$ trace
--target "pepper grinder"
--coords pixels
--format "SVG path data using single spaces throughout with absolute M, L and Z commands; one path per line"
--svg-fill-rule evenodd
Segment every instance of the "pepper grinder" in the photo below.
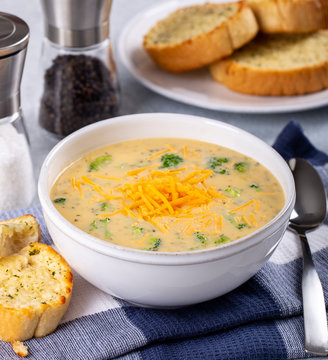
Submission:
M 119 93 L 115 65 L 113 58 L 111 40 L 109 36 L 109 18 L 112 0 L 41 0 L 45 23 L 45 37 L 43 43 L 42 62 L 43 74 L 43 91 L 40 102 L 39 123 L 45 129 L 59 137 L 63 137 L 84 126 L 100 120 L 110 118 L 118 114 L 119 104 Z
M 0 11 L 0 124 L 0 213 L 5 211 L 28 206 L 33 198 L 35 191 L 32 162 L 29 149 L 27 132 L 24 125 L 24 121 L 20 104 L 20 86 L 29 37 L 29 29 L 26 23 L 21 19 L 17 17 Z

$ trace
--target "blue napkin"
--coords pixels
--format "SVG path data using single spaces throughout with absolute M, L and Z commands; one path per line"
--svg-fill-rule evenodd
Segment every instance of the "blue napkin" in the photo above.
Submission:
M 314 147 L 304 134 L 302 129 L 300 125 L 295 121 L 290 121 L 281 132 L 278 136 L 273 146 L 274 149 L 277 150 L 284 159 L 287 160 L 291 158 L 303 158 L 309 161 L 314 165 L 320 166 L 325 165 L 328 161 L 328 155 Z
M 286 232 L 284 238 L 270 260 L 254 277 L 237 289 L 221 297 L 208 302 L 185 308 L 169 311 L 139 308 L 116 299 L 108 300 L 105 294 L 89 285 L 83 283 L 82 279 L 75 274 L 73 296 L 69 311 L 69 315 L 54 333 L 42 338 L 25 341 L 30 351 L 29 359 L 61 360 L 70 359 L 74 360 L 137 359 L 213 359 L 264 360 L 305 358 L 301 294 L 301 275 L 302 267 L 297 238 L 290 232 Z M 273 147 L 285 157 L 296 156 L 305 157 L 316 165 L 324 179 L 328 181 L 328 169 L 324 166 L 328 161 L 328 157 L 315 148 L 306 138 L 298 124 L 291 121 L 279 136 Z M 313 234 L 311 240 L 313 247 L 315 264 L 322 281 L 327 303 L 328 299 L 328 250 L 325 239 L 328 234 L 328 227 L 324 225 Z M 40 206 L 19 211 L 8 212 L 0 217 L 4 219 L 28 213 L 33 213 L 41 224 L 44 242 L 52 245 L 52 241 L 46 229 Z M 17 359 L 8 343 L 0 342 L 0 359 L 7 360 Z M 87 314 L 82 316 L 75 310 L 84 306 L 88 307 Z M 92 302 L 107 304 L 107 308 L 100 311 Z M 89 286 L 88 291 L 81 296 L 83 286 Z
M 308 139 L 304 134 L 302 129 L 300 125 L 294 121 L 290 121 L 278 136 L 274 144 L 273 143 L 273 148 L 278 151 L 285 160 L 292 158 L 303 158 L 311 162 L 319 173 L 322 179 L 325 187 L 327 193 L 328 187 L 328 166 L 324 166 L 328 164 L 328 155 L 325 153 L 317 149 Z M 327 216 L 325 223 L 328 224 L 328 218 Z

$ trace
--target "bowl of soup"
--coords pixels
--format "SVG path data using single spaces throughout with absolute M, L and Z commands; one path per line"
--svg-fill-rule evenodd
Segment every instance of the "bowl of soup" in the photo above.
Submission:
M 71 266 L 90 283 L 112 295 L 138 305 L 165 308 L 185 306 L 209 300 L 233 290 L 254 275 L 270 257 L 282 238 L 295 202 L 295 189 L 292 175 L 286 163 L 277 152 L 261 140 L 242 130 L 222 122 L 195 116 L 165 113 L 151 113 L 123 116 L 98 122 L 81 129 L 59 142 L 49 154 L 42 165 L 38 186 L 39 197 L 48 229 L 56 246 Z

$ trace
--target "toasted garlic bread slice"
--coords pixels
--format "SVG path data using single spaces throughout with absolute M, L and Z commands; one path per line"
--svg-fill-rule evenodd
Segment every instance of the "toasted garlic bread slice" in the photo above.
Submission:
M 247 94 L 279 96 L 280 95 L 297 95 L 315 92 L 323 89 L 328 88 L 328 30 L 322 30 L 314 33 L 305 34 L 262 35 L 258 37 L 249 44 L 232 55 L 228 58 L 210 65 L 210 72 L 214 79 L 235 91 Z
M 209 64 L 225 56 L 229 55 L 236 49 L 242 46 L 253 38 L 258 31 L 258 25 L 252 10 L 242 2 L 231 2 L 233 3 L 215 4 L 207 3 L 203 5 L 197 5 L 178 9 L 167 17 L 156 24 L 144 37 L 143 45 L 145 49 L 156 64 L 165 70 L 172 72 L 181 72 L 201 67 Z
M 41 238 L 41 231 L 39 225 L 34 216 L 30 215 L 25 215 L 20 217 L 4 221 L 0 221 L 0 258 L 16 253 L 29 244 L 33 242 L 39 242 Z
M 250 6 L 254 13 L 258 22 L 261 31 L 267 33 L 304 33 L 328 28 L 328 4 L 327 0 L 245 0 L 249 7 Z
M 53 249 L 49 246 L 41 243 L 32 243 L 21 250 L 19 253 L 0 259 L 0 339 L 11 342 L 22 341 L 35 337 L 42 337 L 54 331 L 68 307 L 70 301 L 72 289 L 72 274 L 68 265 L 64 259 Z

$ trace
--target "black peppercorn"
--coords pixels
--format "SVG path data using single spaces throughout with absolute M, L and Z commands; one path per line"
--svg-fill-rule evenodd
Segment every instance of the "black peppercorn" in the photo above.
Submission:
M 55 58 L 51 67 L 46 70 L 44 81 L 44 92 L 41 101 L 39 120 L 41 126 L 47 130 L 60 136 L 65 136 L 86 125 L 117 115 L 119 102 L 115 80 L 109 70 L 102 61 L 94 57 L 83 55 L 60 55 Z

